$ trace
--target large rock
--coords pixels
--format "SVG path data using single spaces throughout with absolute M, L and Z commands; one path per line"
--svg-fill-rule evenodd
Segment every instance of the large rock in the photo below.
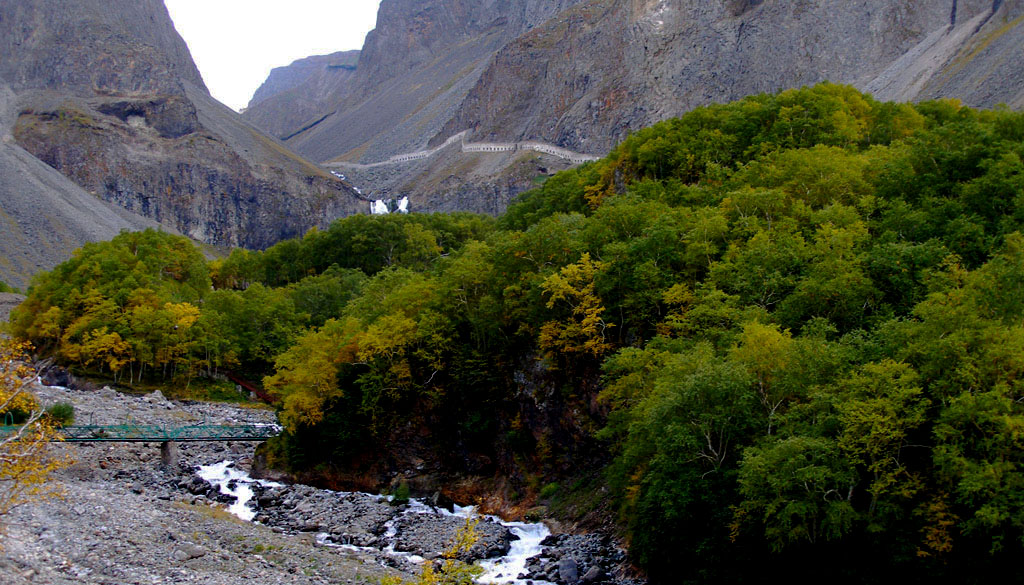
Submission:
M 569 585 L 574 585 L 579 582 L 578 565 L 573 559 L 560 559 L 557 564 L 559 581 Z
M 465 525 L 465 518 L 454 516 L 410 513 L 400 516 L 396 522 L 397 532 L 395 543 L 395 551 L 414 553 L 429 559 L 441 556 L 453 542 L 458 530 Z M 502 556 L 508 553 L 513 535 L 506 527 L 487 519 L 476 525 L 475 530 L 478 538 L 470 550 L 459 557 L 463 560 L 469 562 L 481 559 Z

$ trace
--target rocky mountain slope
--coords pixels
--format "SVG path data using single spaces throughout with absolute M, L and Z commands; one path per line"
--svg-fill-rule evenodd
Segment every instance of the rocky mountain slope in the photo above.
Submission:
M 924 3 L 881 0 L 851 2 L 756 0 L 583 0 L 542 3 L 531 0 L 467 3 L 456 0 L 384 0 L 375 31 L 368 36 L 355 73 L 332 105 L 289 125 L 288 144 L 317 161 L 377 162 L 395 155 L 437 145 L 465 130 L 473 141 L 494 142 L 537 140 L 581 152 L 603 154 L 630 132 L 703 105 L 829 80 L 872 91 L 879 99 L 913 100 L 953 96 L 974 107 L 1024 106 L 1024 63 L 1018 58 L 1024 35 L 1024 4 L 1019 0 L 932 0 Z M 532 185 L 532 180 L 505 180 L 521 157 L 504 154 L 448 155 L 412 160 L 381 172 L 352 171 L 365 191 L 409 194 L 418 209 L 467 209 L 492 212 L 496 185 L 503 200 Z M 546 158 L 537 168 L 553 167 L 557 161 Z
M 553 17 L 580 0 L 383 0 L 379 11 L 376 29 L 368 35 L 347 94 L 338 96 L 331 106 L 306 122 L 305 129 L 287 140 L 288 145 L 313 160 L 324 161 L 338 158 L 355 161 L 373 162 L 397 153 L 416 150 L 425 144 L 424 137 L 436 134 L 448 120 L 487 66 L 492 55 L 517 36 Z
M 449 132 L 471 128 L 480 140 L 538 138 L 581 151 L 604 152 L 629 132 L 709 103 L 734 101 L 747 95 L 807 85 L 826 80 L 874 89 L 880 99 L 917 100 L 938 97 L 957 97 L 970 106 L 991 107 L 1000 102 L 1019 103 L 1024 94 L 1019 53 L 1024 5 L 1020 2 L 950 0 L 925 2 L 733 1 L 589 0 L 509 44 L 497 56 L 437 139 Z
M 322 56 L 314 56 L 296 61 L 288 66 L 275 68 L 265 82 L 258 88 L 243 114 L 244 118 L 278 138 L 285 139 L 300 131 L 307 125 L 315 123 L 334 102 L 347 94 L 351 86 L 350 81 L 354 76 L 360 51 L 345 51 Z
M 55 169 L 90 194 L 204 242 L 259 248 L 368 207 L 350 187 L 246 122 L 210 96 L 161 0 L 71 0 L 57 4 L 32 0 L 11 0 L 0 4 L 0 79 L 13 93 L 4 104 L 4 129 L 23 150 Z M 27 217 L 16 217 L 36 231 L 44 231 Z
M 135 230 L 159 226 L 155 222 L 94 197 L 52 168 L 36 158 L 15 143 L 8 130 L 11 126 L 8 106 L 15 96 L 7 85 L 0 82 L 0 281 L 23 289 L 28 285 L 31 275 L 42 270 L 47 270 L 69 257 L 72 251 L 87 242 L 110 239 L 124 229 Z

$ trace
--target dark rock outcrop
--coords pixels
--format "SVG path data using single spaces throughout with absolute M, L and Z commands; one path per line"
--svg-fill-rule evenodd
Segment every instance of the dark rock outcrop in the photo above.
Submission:
M 56 264 L 68 258 L 73 250 L 90 241 L 110 239 L 123 230 L 135 230 L 158 227 L 157 223 L 98 199 L 16 144 L 8 131 L 16 117 L 15 94 L 0 81 L 0 280 L 22 289 L 28 285 L 30 277 L 39 271 L 52 269 Z

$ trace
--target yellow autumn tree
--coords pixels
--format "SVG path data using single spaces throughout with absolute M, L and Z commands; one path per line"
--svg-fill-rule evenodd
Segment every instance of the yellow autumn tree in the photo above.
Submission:
M 115 382 L 117 374 L 129 360 L 131 348 L 129 343 L 123 340 L 119 333 L 108 331 L 107 327 L 101 327 L 86 333 L 83 337 L 83 341 L 80 347 L 85 365 L 99 365 L 101 370 L 105 367 L 115 374 Z
M 772 433 L 778 411 L 790 397 L 785 388 L 778 384 L 778 378 L 794 358 L 794 343 L 789 329 L 780 329 L 778 325 L 755 322 L 744 323 L 738 345 L 730 352 L 735 359 L 746 366 L 748 371 L 756 377 L 758 396 L 766 411 L 768 419 L 768 435 Z
M 323 419 L 328 402 L 344 393 L 337 383 L 337 375 L 341 364 L 357 362 L 359 347 L 358 338 L 363 326 L 355 317 L 342 320 L 329 319 L 321 328 L 309 331 L 305 334 L 288 350 L 276 358 L 276 374 L 264 378 L 264 387 L 282 397 L 283 410 L 280 416 L 282 423 L 293 432 L 300 427 L 318 425 Z
M 605 309 L 595 291 L 594 278 L 603 267 L 603 263 L 591 260 L 589 253 L 584 253 L 578 262 L 564 267 L 558 272 L 547 277 L 541 287 L 548 296 L 547 306 L 550 310 L 560 306 L 568 306 L 572 313 L 566 321 L 552 320 L 542 325 L 539 342 L 541 348 L 550 359 L 560 354 L 568 356 L 585 355 L 599 357 L 612 348 L 605 335 L 606 331 L 615 325 L 604 322 L 601 316 Z
M 39 407 L 35 399 L 28 391 L 29 386 L 36 377 L 36 373 L 27 360 L 27 344 L 19 343 L 0 337 L 0 416 L 4 421 L 4 426 L 0 428 L 0 529 L 6 516 L 16 506 L 52 495 L 52 491 L 46 481 L 49 474 L 67 463 L 64 459 L 52 456 L 48 449 L 49 443 L 58 437 L 54 426 Z
M 164 304 L 163 311 L 167 313 L 167 319 L 172 326 L 165 334 L 165 343 L 157 355 L 158 362 L 185 366 L 189 375 L 194 369 L 190 357 L 196 342 L 192 329 L 201 316 L 199 308 L 189 303 L 168 303 Z

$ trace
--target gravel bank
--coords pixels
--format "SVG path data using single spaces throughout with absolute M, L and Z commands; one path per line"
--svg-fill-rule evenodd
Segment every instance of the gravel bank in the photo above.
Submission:
M 75 459 L 74 464 L 56 474 L 53 483 L 64 493 L 63 499 L 34 503 L 13 511 L 0 555 L 0 581 L 3 585 L 86 583 L 101 585 L 200 583 L 213 585 L 312 584 L 374 584 L 385 574 L 413 574 L 420 570 L 418 563 L 439 557 L 466 517 L 415 502 L 397 507 L 372 494 L 334 492 L 303 485 L 250 485 L 253 495 L 250 505 L 256 523 L 242 521 L 226 510 L 236 499 L 197 474 L 198 468 L 232 460 L 231 468 L 243 471 L 251 467 L 254 443 L 181 443 L 177 465 L 161 465 L 159 443 L 110 443 L 56 444 L 53 448 Z M 36 392 L 44 406 L 65 400 L 75 405 L 76 424 L 273 424 L 274 412 L 260 408 L 167 400 L 158 392 L 144 396 L 130 396 L 106 388 L 97 390 L 39 387 Z M 542 555 L 526 563 L 522 583 L 638 585 L 623 576 L 625 556 L 610 539 L 596 535 L 556 535 L 545 541 Z M 463 560 L 495 559 L 507 554 L 519 537 L 492 517 L 477 524 L 478 542 Z
M 246 443 L 180 444 L 181 467 L 161 470 L 159 444 L 57 444 L 53 448 L 74 458 L 76 463 L 56 474 L 54 482 L 64 497 L 23 506 L 11 513 L 0 553 L 0 581 L 6 585 L 87 584 L 107 585 L 196 583 L 214 585 L 374 583 L 385 574 L 398 574 L 395 570 L 382 567 L 374 557 L 360 552 L 317 545 L 315 535 L 306 533 L 290 534 L 259 524 L 243 522 L 208 500 L 179 488 L 178 484 L 191 476 L 191 467 L 234 458 L 242 464 L 251 458 L 253 446 Z M 45 404 L 66 400 L 75 404 L 77 423 L 114 424 L 129 420 L 142 424 L 167 422 L 192 423 L 274 422 L 271 411 L 226 406 L 166 401 L 158 395 L 132 397 L 109 390 L 79 392 L 43 387 L 36 392 Z

